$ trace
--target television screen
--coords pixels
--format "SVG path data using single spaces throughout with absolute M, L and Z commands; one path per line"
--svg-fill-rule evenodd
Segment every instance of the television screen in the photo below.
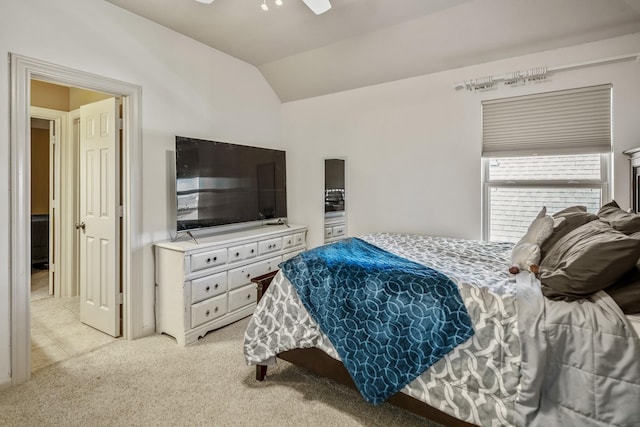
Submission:
M 181 231 L 262 220 L 286 218 L 286 164 L 284 151 L 176 136 L 176 182 L 177 204 L 177 230 Z

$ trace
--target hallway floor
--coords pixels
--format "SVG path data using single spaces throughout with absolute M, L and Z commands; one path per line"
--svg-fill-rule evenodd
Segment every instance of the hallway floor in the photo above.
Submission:
M 47 270 L 36 270 L 32 275 L 31 326 L 31 368 L 33 372 L 43 367 L 95 349 L 111 342 L 116 339 L 80 322 L 80 297 L 66 298 L 51 297 L 48 293 L 48 277 L 42 272 Z

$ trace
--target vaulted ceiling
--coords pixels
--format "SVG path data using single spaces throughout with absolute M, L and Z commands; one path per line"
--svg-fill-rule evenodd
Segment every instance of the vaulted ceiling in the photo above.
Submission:
M 300 0 L 283 0 L 283 6 L 276 6 L 273 0 L 216 0 L 207 5 L 191 0 L 105 0 L 111 3 L 165 26 L 257 67 L 283 102 L 291 101 L 500 59 L 640 32 L 640 0 L 331 0 L 332 9 L 317 16 Z M 264 1 L 269 7 L 268 12 L 260 9 Z

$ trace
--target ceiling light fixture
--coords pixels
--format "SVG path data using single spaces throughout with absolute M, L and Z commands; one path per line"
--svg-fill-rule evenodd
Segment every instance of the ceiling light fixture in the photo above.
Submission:
M 214 0 L 196 0 L 197 2 L 205 4 L 209 4 L 213 3 Z
M 267 5 L 266 0 L 263 0 L 261 7 L 264 11 L 268 11 L 269 10 L 269 6 Z M 282 6 L 283 4 L 283 0 L 275 0 L 274 3 L 278 6 Z
M 327 11 L 332 7 L 330 1 L 328 0 L 303 0 L 304 3 L 317 15 L 319 15 Z

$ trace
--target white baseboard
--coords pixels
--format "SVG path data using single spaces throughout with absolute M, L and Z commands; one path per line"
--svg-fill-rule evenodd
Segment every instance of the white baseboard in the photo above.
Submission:
M 12 384 L 12 379 L 10 378 L 0 379 L 0 390 L 4 390 L 10 388 Z

